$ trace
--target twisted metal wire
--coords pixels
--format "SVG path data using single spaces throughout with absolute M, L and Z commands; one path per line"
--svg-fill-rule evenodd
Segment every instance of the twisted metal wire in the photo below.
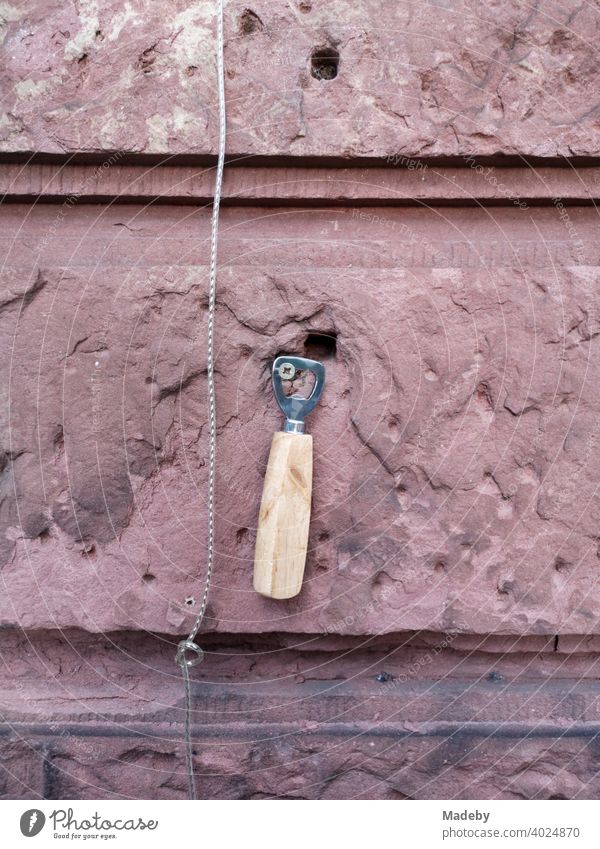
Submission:
M 226 134 L 226 118 L 224 76 L 224 45 L 223 0 L 216 0 L 217 34 L 217 77 L 219 124 L 218 153 L 211 226 L 207 345 L 207 369 L 209 436 L 208 481 L 207 509 L 208 515 L 207 564 L 203 595 L 197 616 L 187 639 L 180 642 L 177 649 L 176 660 L 182 671 L 185 694 L 185 751 L 189 798 L 195 800 L 196 796 L 192 741 L 192 698 L 190 676 L 190 669 L 203 659 L 202 650 L 196 645 L 195 640 L 206 612 L 214 559 L 214 541 L 215 533 L 214 500 L 216 461 L 216 405 L 214 375 L 214 331 L 216 300 L 218 231 L 225 154 Z M 189 652 L 196 654 L 190 659 Z

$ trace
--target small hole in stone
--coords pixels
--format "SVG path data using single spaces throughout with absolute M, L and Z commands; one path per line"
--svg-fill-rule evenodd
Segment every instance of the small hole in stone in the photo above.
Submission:
M 250 35 L 264 28 L 264 24 L 258 15 L 247 7 L 243 12 L 239 20 L 239 30 L 242 35 Z
M 491 410 L 494 408 L 493 400 L 489 386 L 485 381 L 481 381 L 478 385 L 476 389 L 476 397 L 483 403 L 487 404 Z
M 156 579 L 155 575 L 151 573 L 147 573 L 145 574 L 144 574 L 142 579 L 144 583 L 149 584 L 153 583 Z
M 333 80 L 338 75 L 339 57 L 339 52 L 334 48 L 330 46 L 322 46 L 314 49 L 311 56 L 311 74 L 315 79 L 327 81 Z
M 405 485 L 401 483 L 401 484 L 396 485 L 395 490 L 396 499 L 399 506 L 401 510 L 407 510 L 411 508 L 412 502 L 412 497 L 409 493 Z
M 236 539 L 238 544 L 242 543 L 246 536 L 248 532 L 248 528 L 245 527 L 239 528 L 236 533 Z
M 337 349 L 337 338 L 336 334 L 313 333 L 309 333 L 306 338 L 304 345 L 305 355 L 308 358 L 318 360 L 335 358 Z
M 300 12 L 304 13 L 308 13 L 312 11 L 312 4 L 310 3 L 305 0 L 299 4 L 299 8 Z
M 557 557 L 554 563 L 554 567 L 557 572 L 562 572 L 567 570 L 568 566 L 567 562 L 561 557 Z
M 54 434 L 53 441 L 54 446 L 57 451 L 62 451 L 64 447 L 64 431 L 62 425 L 58 425 Z
M 319 534 L 318 538 L 318 542 L 326 542 L 330 539 L 330 535 L 328 531 L 323 531 Z
M 195 598 L 191 596 L 189 596 L 185 599 L 184 603 L 185 605 L 190 607 L 195 605 Z
M 440 572 L 444 572 L 446 568 L 446 563 L 442 560 L 437 560 L 434 566 L 434 571 L 440 573 Z

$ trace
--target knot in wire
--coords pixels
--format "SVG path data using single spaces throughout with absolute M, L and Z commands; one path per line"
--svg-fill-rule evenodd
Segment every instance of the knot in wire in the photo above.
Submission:
M 204 660 L 204 651 L 190 638 L 183 640 L 178 644 L 175 661 L 182 669 L 185 667 L 194 667 Z M 190 651 L 195 654 L 190 655 Z

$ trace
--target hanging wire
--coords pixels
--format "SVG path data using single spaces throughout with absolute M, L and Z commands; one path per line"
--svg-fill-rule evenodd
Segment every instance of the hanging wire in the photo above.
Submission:
M 218 229 L 226 142 L 226 117 L 224 79 L 224 45 L 223 0 L 216 0 L 217 34 L 217 76 L 219 123 L 218 155 L 212 212 L 210 256 L 207 343 L 207 369 L 209 437 L 208 488 L 207 502 L 208 520 L 207 563 L 204 590 L 199 610 L 188 638 L 180 642 L 177 649 L 176 660 L 182 671 L 185 694 L 185 751 L 189 798 L 195 801 L 196 797 L 192 741 L 192 703 L 190 669 L 203 659 L 203 652 L 195 641 L 206 612 L 213 567 L 215 526 L 214 503 L 216 460 L 216 407 L 214 377 L 214 327 L 216 298 Z

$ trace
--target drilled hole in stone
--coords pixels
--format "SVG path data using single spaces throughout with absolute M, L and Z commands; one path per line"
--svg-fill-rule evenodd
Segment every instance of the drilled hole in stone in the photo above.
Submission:
M 339 57 L 339 52 L 334 48 L 330 46 L 322 46 L 314 49 L 311 56 L 311 75 L 316 79 L 323 81 L 329 81 L 334 79 L 338 75 Z
M 557 572 L 565 572 L 568 568 L 568 564 L 562 557 L 557 557 L 554 563 L 554 567 Z
M 156 579 L 155 575 L 151 573 L 147 573 L 143 575 L 142 579 L 144 583 L 149 584 L 153 583 Z
M 383 671 L 375 675 L 376 682 L 381 683 L 386 683 L 393 680 L 393 675 L 387 672 Z
M 195 605 L 195 599 L 193 596 L 189 596 L 184 600 L 184 604 L 189 607 L 191 607 Z
M 446 563 L 442 560 L 437 560 L 434 566 L 434 571 L 439 573 L 444 572 L 446 568 Z
M 238 544 L 242 543 L 244 540 L 248 532 L 248 528 L 244 527 L 237 529 L 236 535 L 236 539 Z
M 318 360 L 335 358 L 337 349 L 337 338 L 336 334 L 315 333 L 312 332 L 307 335 L 304 345 L 305 355 L 308 358 Z

